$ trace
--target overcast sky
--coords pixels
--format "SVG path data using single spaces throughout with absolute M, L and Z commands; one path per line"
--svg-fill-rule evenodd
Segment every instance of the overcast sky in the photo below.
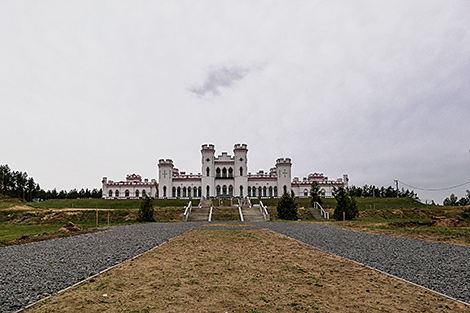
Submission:
M 234 143 L 248 143 L 249 171 L 270 170 L 278 157 L 290 157 L 293 162 L 293 175 L 302 177 L 318 171 L 333 179 L 348 173 L 352 185 L 394 185 L 394 179 L 422 188 L 446 188 L 470 181 L 470 4 L 468 0 L 354 1 L 23 1 L 0 1 L 0 164 L 9 164 L 12 169 L 25 171 L 46 189 L 100 188 L 103 175 L 113 180 L 123 180 L 127 174 L 136 173 L 149 178 L 158 178 L 158 158 L 172 158 L 181 171 L 200 173 L 200 146 L 205 143 L 214 143 L 218 152 L 232 152 Z M 470 184 L 459 188 L 435 192 L 417 191 L 421 199 L 440 202 L 454 191 L 461 198 Z

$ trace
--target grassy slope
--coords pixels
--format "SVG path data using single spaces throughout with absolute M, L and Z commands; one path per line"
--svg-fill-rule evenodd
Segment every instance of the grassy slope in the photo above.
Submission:
M 376 209 L 406 208 L 421 208 L 430 207 L 430 205 L 421 204 L 421 203 L 415 200 L 407 198 L 355 198 L 358 206 L 359 210 Z M 335 208 L 336 204 L 336 200 L 331 198 L 326 199 L 322 199 L 324 208 Z M 311 206 L 309 198 L 296 198 L 296 201 L 299 205 L 299 207 L 309 207 Z M 278 199 L 262 199 L 263 203 L 268 206 L 277 206 Z M 251 202 L 255 204 L 259 203 L 259 199 L 255 199 Z
M 28 203 L 28 205 L 38 208 L 55 208 L 59 209 L 66 208 L 81 208 L 114 209 L 138 209 L 142 200 L 134 199 L 85 199 L 52 199 L 37 203 Z M 183 207 L 188 204 L 189 200 L 183 199 L 153 199 L 153 205 L 157 207 Z M 199 200 L 192 200 L 193 205 L 198 205 Z

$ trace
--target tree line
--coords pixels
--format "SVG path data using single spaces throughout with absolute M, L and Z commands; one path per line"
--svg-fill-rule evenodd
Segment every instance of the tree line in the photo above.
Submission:
M 417 193 L 414 192 L 407 189 L 396 189 L 391 186 L 385 187 L 383 186 L 379 188 L 373 185 L 367 185 L 367 184 L 362 187 L 350 186 L 352 187 L 347 187 L 348 194 L 353 197 L 363 197 L 368 198 L 366 197 L 387 198 L 409 198 L 417 200 L 419 199 Z
M 102 198 L 102 190 L 94 188 L 95 189 L 89 190 L 88 188 L 79 190 L 75 189 L 68 191 L 64 190 L 58 191 L 55 188 L 47 191 L 41 188 L 39 184 L 35 182 L 33 177 L 28 176 L 27 172 L 13 170 L 6 164 L 4 165 L 0 165 L 0 194 L 14 198 L 18 198 L 30 202 L 36 199 L 46 200 L 49 199 L 65 199 L 88 198 Z
M 443 205 L 448 206 L 465 206 L 470 205 L 470 190 L 466 190 L 466 195 L 460 199 L 454 194 L 453 193 L 443 201 Z

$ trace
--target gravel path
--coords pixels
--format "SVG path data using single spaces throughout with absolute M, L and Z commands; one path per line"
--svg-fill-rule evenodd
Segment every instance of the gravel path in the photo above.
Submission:
M 262 223 L 263 227 L 297 240 L 330 253 L 355 261 L 396 276 L 470 304 L 470 247 L 393 237 L 352 231 L 344 230 L 331 226 L 297 223 L 272 223 Z
M 198 224 L 190 223 L 154 223 L 147 224 L 113 227 L 108 231 L 21 245 L 0 248 L 0 312 L 10 312 L 14 311 L 83 280 L 110 267 L 120 263 L 165 242 L 170 239 L 198 226 Z
M 114 227 L 109 231 L 9 247 L 0 248 L 0 312 L 13 312 L 23 307 L 133 257 L 191 229 L 198 228 L 206 228 L 204 223 L 153 223 L 149 224 Z M 333 254 L 344 257 L 413 282 L 470 304 L 470 247 L 465 247 L 342 230 L 331 226 L 290 222 L 286 223 L 267 222 L 269 223 L 251 223 L 257 228 L 265 228 L 292 238 Z M 219 228 L 241 229 L 240 227 L 227 225 Z

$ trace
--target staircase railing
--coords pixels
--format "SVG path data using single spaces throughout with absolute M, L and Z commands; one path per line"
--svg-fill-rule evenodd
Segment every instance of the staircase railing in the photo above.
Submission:
M 183 216 L 183 221 L 187 221 L 188 218 L 190 213 L 191 213 L 192 207 L 192 201 L 189 201 L 188 205 L 183 208 L 185 208 Z
M 208 222 L 211 222 L 212 218 L 213 208 L 211 205 L 209 213 Z
M 317 202 L 314 203 L 314 208 L 320 210 L 321 215 L 323 218 L 324 219 L 329 219 L 329 212 L 326 212 L 321 205 Z
M 264 221 L 268 221 L 270 220 L 270 216 L 266 206 L 264 205 L 262 201 L 260 201 L 260 209 L 261 213 L 263 216 Z
M 242 207 L 240 206 L 238 206 L 239 213 L 240 217 L 240 221 L 243 222 L 244 222 L 244 219 L 242 211 Z

